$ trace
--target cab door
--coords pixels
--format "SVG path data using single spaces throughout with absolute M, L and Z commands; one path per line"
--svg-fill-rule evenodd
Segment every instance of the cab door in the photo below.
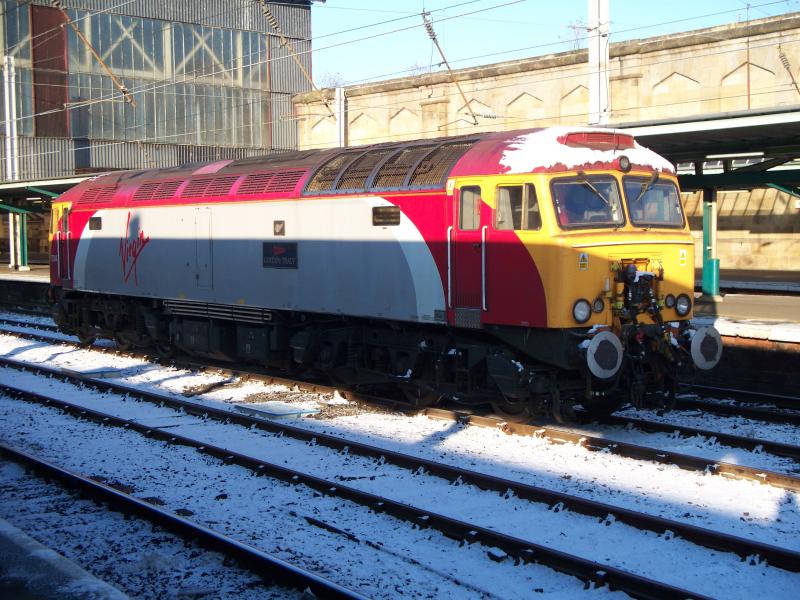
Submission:
M 55 272 L 57 279 L 64 283 L 68 283 L 71 279 L 70 252 L 71 233 L 69 225 L 70 209 L 66 205 L 62 207 L 53 207 L 52 218 L 54 222 L 53 226 L 54 232 L 54 244 Z
M 487 225 L 480 185 L 462 184 L 454 194 L 453 221 L 451 229 L 450 245 L 452 258 L 451 305 L 454 312 L 454 322 L 457 327 L 481 327 L 481 312 L 486 309 L 485 245 Z

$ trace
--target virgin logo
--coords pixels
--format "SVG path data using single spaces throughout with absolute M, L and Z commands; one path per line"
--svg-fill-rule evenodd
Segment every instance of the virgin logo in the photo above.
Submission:
M 138 259 L 145 246 L 149 243 L 151 237 L 145 236 L 141 228 L 136 236 L 131 237 L 130 228 L 131 214 L 129 211 L 124 237 L 121 238 L 119 246 L 119 254 L 121 258 L 123 281 L 127 283 L 132 273 L 135 285 L 138 285 L 137 265 Z

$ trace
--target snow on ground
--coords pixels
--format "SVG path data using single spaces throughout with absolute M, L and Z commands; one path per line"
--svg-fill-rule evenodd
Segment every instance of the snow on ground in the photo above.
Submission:
M 411 524 L 305 488 L 254 475 L 251 471 L 203 455 L 190 448 L 169 446 L 136 433 L 77 420 L 54 410 L 0 396 L 0 427 L 7 442 L 24 447 L 69 468 L 131 486 L 138 497 L 158 498 L 170 510 L 179 511 L 213 528 L 374 598 L 394 598 L 401 594 L 416 597 L 462 597 L 465 592 L 476 597 L 482 590 L 504 598 L 528 598 L 535 589 L 557 598 L 570 598 L 582 592 L 583 583 L 539 565 L 515 565 L 509 560 L 497 563 L 487 558 L 487 548 L 477 544 L 463 546 L 432 530 L 414 528 Z M 316 519 L 351 534 L 352 538 L 310 524 L 305 517 Z M 592 592 L 600 596 L 611 594 L 606 588 Z M 235 437 L 246 431 L 235 427 Z
M 359 412 L 330 420 L 302 419 L 294 424 L 481 471 L 622 506 L 790 548 L 800 549 L 797 494 L 758 484 L 683 471 L 673 467 L 635 461 L 570 445 L 554 445 L 539 439 L 508 436 L 500 432 L 421 418 Z M 649 573 L 673 573 L 678 578 L 673 583 L 715 595 L 723 588 L 727 597 L 747 597 L 748 581 L 764 581 L 752 575 L 769 573 L 769 579 L 787 585 L 784 576 L 796 584 L 795 576 L 741 563 L 736 557 L 705 551 L 682 541 L 639 532 L 615 522 L 601 527 L 596 520 L 566 512 L 556 513 L 539 504 L 500 499 L 465 486 L 448 486 L 384 465 L 376 471 L 374 463 L 352 456 L 331 462 L 330 452 L 283 438 L 277 441 L 267 434 L 212 423 L 199 424 L 196 419 L 168 411 L 154 418 L 152 406 L 132 401 L 123 403 L 96 393 L 59 391 L 62 397 L 130 418 L 138 418 L 196 438 L 200 433 L 213 443 L 329 477 L 337 475 L 347 484 L 416 504 L 425 504 L 435 511 L 449 510 L 462 517 L 484 519 L 480 523 L 629 569 Z M 133 359 L 43 345 L 0 336 L 0 351 L 25 360 L 53 361 L 86 370 L 114 364 L 140 386 L 179 393 L 225 377 L 186 373 Z M 239 387 L 220 387 L 193 400 L 216 402 L 239 401 L 258 392 L 261 397 L 271 394 L 285 399 L 287 388 L 248 383 Z M 0 374 L 0 382 L 10 378 L 20 386 L 42 385 L 15 371 Z M 328 401 L 332 398 L 306 394 L 303 402 Z M 53 380 L 44 388 L 70 389 Z M 701 444 L 697 441 L 663 439 L 668 442 Z M 649 446 L 654 444 L 652 434 L 646 434 Z
M 259 577 L 248 571 L 225 564 L 225 556 L 184 544 L 184 540 L 138 519 L 131 519 L 68 492 L 58 485 L 30 476 L 23 467 L 10 463 L 0 463 L 0 518 L 8 520 L 40 542 L 88 570 L 96 577 L 119 588 L 132 598 L 147 599 L 171 599 L 198 597 L 235 597 L 242 600 L 272 598 L 299 598 L 301 594 L 288 589 L 265 586 Z M 62 591 L 78 597 L 95 598 L 91 588 L 80 590 L 74 587 L 84 582 L 78 580 Z

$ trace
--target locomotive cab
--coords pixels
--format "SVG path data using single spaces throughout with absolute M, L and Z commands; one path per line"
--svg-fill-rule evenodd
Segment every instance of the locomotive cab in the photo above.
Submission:
M 692 368 L 711 369 L 721 360 L 722 342 L 714 327 L 694 328 L 691 324 L 694 283 L 694 244 L 682 206 L 675 174 L 647 165 L 635 164 L 619 151 L 612 162 L 587 168 L 567 169 L 560 165 L 544 172 L 466 180 L 455 182 L 455 239 L 463 241 L 464 215 L 473 215 L 468 225 L 483 232 L 476 248 L 481 247 L 482 321 L 528 356 L 563 369 L 555 409 L 562 418 L 575 403 L 592 412 L 610 412 L 625 400 L 642 407 L 647 392 L 660 392 L 659 403 L 671 405 L 678 382 L 687 379 Z M 509 366 L 495 368 L 497 382 L 509 399 L 505 407 L 511 417 L 516 413 L 514 397 L 522 395 L 508 383 Z M 525 248 L 537 269 L 524 277 L 507 266 L 523 263 L 512 255 L 517 247 Z M 456 290 L 464 281 L 458 260 L 471 250 L 456 243 Z M 609 136 L 614 147 L 633 145 L 631 137 L 617 134 Z M 480 195 L 485 211 L 473 210 L 470 199 Z

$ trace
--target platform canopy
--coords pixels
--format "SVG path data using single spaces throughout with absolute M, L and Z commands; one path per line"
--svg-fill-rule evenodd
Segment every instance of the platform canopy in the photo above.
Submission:
M 0 209 L 4 205 L 8 210 L 21 209 L 31 212 L 38 212 L 49 209 L 49 202 L 55 197 L 88 178 L 96 175 L 87 175 L 70 177 L 7 182 L 0 184 Z
M 621 124 L 616 126 L 633 134 L 641 144 L 657 152 L 675 164 L 690 163 L 694 164 L 694 173 L 679 176 L 681 188 L 686 191 L 702 189 L 737 189 L 763 187 L 774 187 L 795 195 L 800 195 L 800 168 L 792 168 L 792 163 L 800 158 L 800 105 L 775 108 L 712 114 L 689 119 L 675 119 Z M 713 160 L 722 161 L 723 173 L 703 173 L 703 164 Z M 761 161 L 734 169 L 734 160 L 751 158 Z

